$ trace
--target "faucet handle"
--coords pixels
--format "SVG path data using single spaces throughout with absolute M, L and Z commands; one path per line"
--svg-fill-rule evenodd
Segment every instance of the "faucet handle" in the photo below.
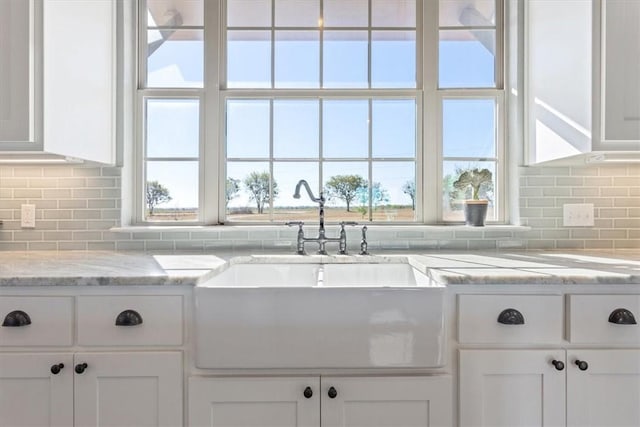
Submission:
M 362 227 L 362 238 L 360 248 L 361 248 L 360 253 L 360 255 L 369 255 L 368 248 L 368 244 L 366 238 L 366 233 L 368 228 L 366 225 Z

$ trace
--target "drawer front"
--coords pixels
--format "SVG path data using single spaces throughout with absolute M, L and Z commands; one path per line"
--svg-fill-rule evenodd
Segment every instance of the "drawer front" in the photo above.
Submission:
M 561 295 L 459 295 L 458 306 L 459 343 L 466 343 L 526 344 L 546 343 L 557 343 L 562 340 L 563 332 L 563 304 Z M 518 318 L 525 323 L 518 322 Z M 503 323 L 499 322 L 500 317 Z
M 78 344 L 96 346 L 139 346 L 162 345 L 182 345 L 183 319 L 182 296 L 81 296 L 77 298 L 78 314 Z
M 22 326 L 0 326 L 0 347 L 17 346 L 69 346 L 73 344 L 73 297 L 41 297 L 13 296 L 11 297 L 0 297 L 0 322 L 6 325 L 24 323 L 28 317 L 30 324 Z
M 569 341 L 576 343 L 601 343 L 640 344 L 640 295 L 626 294 L 628 295 L 569 295 Z M 636 323 L 626 324 L 615 323 L 616 321 L 629 323 L 632 315 Z M 609 321 L 612 314 L 614 323 Z

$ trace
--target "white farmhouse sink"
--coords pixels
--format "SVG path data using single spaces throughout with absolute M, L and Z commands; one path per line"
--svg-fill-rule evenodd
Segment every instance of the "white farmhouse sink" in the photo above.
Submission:
M 339 287 L 397 287 L 401 288 L 410 287 L 429 287 L 429 278 L 416 270 L 412 266 L 407 263 L 389 263 L 379 264 L 355 263 L 353 264 L 333 263 L 323 265 L 322 270 L 322 286 Z
M 200 368 L 223 369 L 301 368 L 364 368 L 381 367 L 394 368 L 435 367 L 444 365 L 444 330 L 443 299 L 444 287 L 430 284 L 428 278 L 406 263 L 380 264 L 333 264 L 324 262 L 288 264 L 279 259 L 274 263 L 236 263 L 209 281 L 195 287 L 196 365 Z

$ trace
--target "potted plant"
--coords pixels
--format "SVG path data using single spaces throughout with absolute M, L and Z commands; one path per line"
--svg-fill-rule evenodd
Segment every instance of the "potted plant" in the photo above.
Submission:
M 470 186 L 472 191 L 472 199 L 465 200 L 464 207 L 465 224 L 471 226 L 484 226 L 489 202 L 487 199 L 480 199 L 480 189 L 483 184 L 487 185 L 492 182 L 492 172 L 486 168 L 482 169 L 476 168 L 460 171 L 458 179 L 452 184 L 457 190 L 466 191 Z

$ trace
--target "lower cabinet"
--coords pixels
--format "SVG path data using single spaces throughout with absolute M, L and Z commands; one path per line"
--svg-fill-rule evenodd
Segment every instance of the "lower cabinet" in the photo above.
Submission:
M 366 427 L 370 426 L 383 427 L 448 427 L 452 425 L 452 393 L 450 376 L 406 377 L 278 377 L 227 378 L 191 377 L 189 381 L 188 410 L 189 426 L 194 427 L 230 427 L 234 426 L 251 427 Z
M 24 427 L 29 426 L 73 426 L 73 382 L 74 378 L 71 372 L 73 368 L 73 355 L 69 353 L 49 353 L 25 354 L 12 353 L 8 354 L 0 354 L 0 426 Z
M 459 387 L 459 402 L 460 426 L 515 427 L 524 426 L 617 427 L 640 425 L 640 350 L 579 350 L 545 349 L 539 350 L 460 350 Z
M 568 350 L 567 355 L 569 369 L 567 369 L 567 424 L 571 427 L 594 427 L 598 426 L 633 427 L 640 426 L 640 350 Z M 579 368 L 576 364 L 577 361 L 581 362 Z
M 105 352 L 101 353 L 10 353 L 0 354 L 0 425 L 16 427 L 29 426 L 114 426 L 182 426 L 182 355 L 178 352 Z

